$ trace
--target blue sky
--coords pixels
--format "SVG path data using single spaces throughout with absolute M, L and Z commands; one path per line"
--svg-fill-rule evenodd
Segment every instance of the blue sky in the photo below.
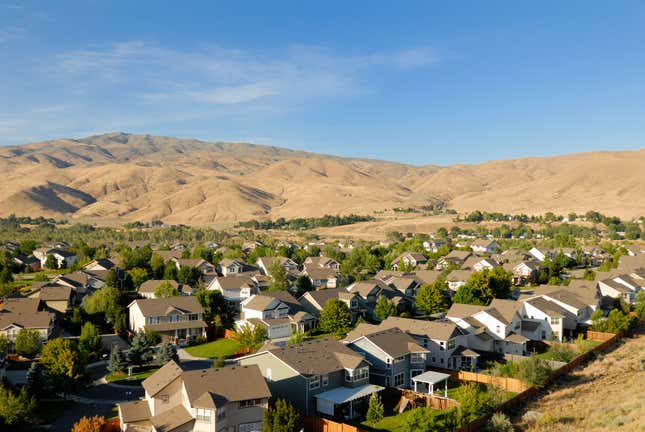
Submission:
M 645 2 L 558 1 L 352 2 L 261 1 L 257 2 L 182 2 L 160 1 L 0 1 L 0 144 L 7 145 L 61 137 L 78 137 L 113 131 L 219 140 L 246 141 L 346 156 L 358 156 L 422 164 L 476 163 L 487 160 L 585 151 L 644 148 L 645 130 Z

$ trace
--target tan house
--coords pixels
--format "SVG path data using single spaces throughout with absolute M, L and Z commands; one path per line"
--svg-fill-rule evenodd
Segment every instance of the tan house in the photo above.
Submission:
M 40 287 L 32 285 L 32 289 L 35 288 L 28 298 L 36 298 L 45 304 L 47 308 L 57 313 L 63 314 L 67 312 L 71 306 L 73 291 L 71 287 L 57 284 L 44 283 Z
M 142 383 L 145 393 L 145 399 L 118 404 L 119 417 L 122 431 L 151 432 L 216 432 L 262 432 L 263 414 L 271 394 L 267 385 L 258 367 L 254 365 L 187 371 L 182 370 L 174 361 L 170 361 Z
M 154 279 L 143 282 L 140 286 L 138 290 L 139 295 L 145 298 L 156 298 L 155 294 L 155 290 L 161 285 L 165 283 L 169 284 L 179 292 L 183 294 L 182 285 L 174 280 L 159 280 Z
M 52 333 L 54 326 L 54 314 L 43 310 L 43 307 L 40 299 L 32 298 L 8 298 L 0 303 L 0 335 L 4 335 L 10 343 L 10 348 L 18 333 L 22 329 L 27 329 L 38 330 L 41 341 L 47 341 Z
M 203 320 L 203 308 L 194 296 L 177 296 L 168 298 L 150 299 L 138 299 L 128 305 L 129 315 L 129 329 L 134 332 L 151 330 L 159 334 L 164 339 L 175 343 L 187 341 L 199 336 L 205 336 L 206 324 Z
M 399 267 L 409 267 L 413 269 L 418 266 L 427 264 L 428 260 L 422 253 L 412 252 L 405 252 L 393 261 L 391 265 L 391 270 L 399 270 Z

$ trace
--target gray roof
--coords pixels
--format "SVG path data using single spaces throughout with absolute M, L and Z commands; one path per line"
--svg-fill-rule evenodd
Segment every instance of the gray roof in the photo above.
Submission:
M 139 293 L 154 293 L 157 287 L 166 282 L 170 284 L 174 288 L 179 289 L 179 283 L 174 280 L 159 280 L 153 279 L 144 282 L 140 286 L 138 290 Z
M 44 301 L 69 301 L 72 294 L 72 288 L 68 286 L 60 285 L 51 285 L 47 286 L 43 286 L 40 291 L 39 298 Z
M 395 358 L 412 352 L 427 352 L 428 350 L 421 346 L 410 336 L 398 328 L 390 328 L 388 329 L 379 331 L 368 335 L 362 336 L 370 341 L 390 356 Z
M 175 296 L 175 297 L 148 299 L 139 299 L 132 302 L 128 307 L 138 304 L 141 311 L 145 317 L 166 315 L 169 309 L 177 309 L 186 313 L 203 313 L 203 308 L 196 298 L 192 296 Z
M 147 400 L 136 400 L 138 401 L 123 402 L 119 404 L 118 403 L 121 414 L 121 418 L 124 423 L 132 423 L 150 420 L 151 414 Z
M 6 328 L 14 324 L 20 327 L 38 329 L 48 328 L 52 324 L 54 317 L 53 313 L 39 311 L 40 303 L 40 299 L 34 298 L 6 298 L 0 305 L 0 329 Z
M 270 398 L 271 394 L 264 378 L 256 364 L 246 366 L 236 366 L 189 371 L 185 371 L 182 375 L 188 398 L 191 405 L 203 408 L 214 408 L 230 402 L 254 399 Z
M 418 337 L 424 337 L 436 340 L 447 340 L 465 333 L 453 322 L 446 320 L 435 320 L 431 321 L 403 318 L 390 316 L 383 321 L 378 325 L 374 325 L 363 323 L 358 326 L 348 334 L 345 340 L 348 341 L 354 340 L 363 335 L 367 335 L 388 329 L 396 328 L 408 334 Z
M 154 396 L 181 375 L 183 371 L 179 365 L 174 361 L 171 360 L 142 382 L 142 386 L 150 396 Z

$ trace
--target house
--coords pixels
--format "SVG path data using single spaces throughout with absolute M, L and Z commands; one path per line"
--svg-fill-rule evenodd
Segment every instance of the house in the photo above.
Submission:
M 40 339 L 43 343 L 53 335 L 55 314 L 43 310 L 43 303 L 38 298 L 7 298 L 0 302 L 0 335 L 4 336 L 10 344 L 9 350 L 11 349 L 20 329 L 29 329 L 38 331 Z
M 442 270 L 450 265 L 455 266 L 458 268 L 462 266 L 466 260 L 472 256 L 471 251 L 453 250 L 449 254 L 444 256 L 439 259 L 436 265 L 435 270 Z
M 538 261 L 531 260 L 529 261 L 523 261 L 518 263 L 510 262 L 503 265 L 504 269 L 512 273 L 512 283 L 516 286 L 523 286 L 527 284 L 534 284 L 538 282 L 539 273 L 542 267 Z
M 356 339 L 360 336 L 395 328 L 399 329 L 411 337 L 427 351 L 425 367 L 436 367 L 454 369 L 475 370 L 479 354 L 468 348 L 467 341 L 467 333 L 450 320 L 435 320 L 429 321 L 425 320 L 411 319 L 390 316 L 377 325 L 361 323 L 346 336 L 345 342 Z
M 461 269 L 464 270 L 482 271 L 485 270 L 492 270 L 501 265 L 498 262 L 490 258 L 471 257 L 462 265 Z
M 287 291 L 276 291 L 263 294 L 269 296 L 279 300 L 279 301 L 288 306 L 288 315 L 291 322 L 292 332 L 304 332 L 313 329 L 316 324 L 316 317 L 308 312 L 306 310 L 298 301 L 298 300 Z
M 181 270 L 182 267 L 193 268 L 199 269 L 202 274 L 209 274 L 216 273 L 216 269 L 214 265 L 205 260 L 200 258 L 195 259 L 170 258 L 175 263 L 177 270 Z
M 134 332 L 150 330 L 159 334 L 162 339 L 176 343 L 188 341 L 200 336 L 205 336 L 207 326 L 203 319 L 203 308 L 194 296 L 176 296 L 167 298 L 151 299 L 141 299 L 135 300 L 128 305 L 129 319 L 129 329 Z
M 339 275 L 338 271 L 332 268 L 323 268 L 311 266 L 305 268 L 302 273 L 304 275 L 308 277 L 311 282 L 312 286 L 316 289 L 333 288 L 337 288 Z
M 425 371 L 426 357 L 428 350 L 419 344 L 410 336 L 397 328 L 390 328 L 366 335 L 362 335 L 355 339 L 347 341 L 347 347 L 363 355 L 370 365 L 370 382 L 378 385 L 387 387 L 410 388 L 412 383 L 411 378 Z
M 257 240 L 252 240 L 254 241 L 245 241 L 242 245 L 242 250 L 244 253 L 248 253 L 260 247 L 264 246 L 265 245 L 261 242 Z
M 319 317 L 322 310 L 328 301 L 334 299 L 340 300 L 347 304 L 354 318 L 358 315 L 360 306 L 361 298 L 356 292 L 352 293 L 343 288 L 337 288 L 333 289 L 325 289 L 307 292 L 302 295 L 298 300 L 305 310 L 315 317 Z
M 158 255 L 164 260 L 162 261 L 166 262 L 172 259 L 180 259 L 182 256 L 183 251 L 179 249 L 175 249 L 177 250 L 156 250 L 152 253 Z
M 220 274 L 226 276 L 238 274 L 244 272 L 247 267 L 247 265 L 242 261 L 225 258 L 219 262 L 218 267 Z
M 605 262 L 609 261 L 612 257 L 611 255 L 599 247 L 595 246 L 582 246 L 582 251 L 584 259 L 586 265 L 590 266 L 595 267 L 599 266 Z
M 645 289 L 645 278 L 642 277 L 635 273 L 630 274 L 623 274 L 611 277 L 598 281 L 598 288 L 603 296 L 614 298 L 622 298 L 626 303 L 630 304 L 634 302 L 637 294 L 641 291 Z
M 448 243 L 444 240 L 440 239 L 436 239 L 432 240 L 424 241 L 423 244 L 424 250 L 426 250 L 426 252 L 433 253 L 437 253 L 441 247 L 448 245 L 446 244 Z
M 284 269 L 286 273 L 290 273 L 298 271 L 298 264 L 289 258 L 283 257 L 259 257 L 256 261 L 256 265 L 263 275 L 270 275 L 270 269 L 274 262 L 278 261 Z
M 532 256 L 540 262 L 543 262 L 546 258 L 553 259 L 555 255 L 553 251 L 541 248 L 534 247 L 528 251 Z
M 480 306 L 454 303 L 445 316 L 474 337 L 469 338 L 469 344 L 474 347 L 480 342 L 478 348 L 505 354 L 528 355 L 527 343 L 529 339 L 522 334 L 522 317 L 521 313 L 522 303 L 511 300 L 494 299 L 489 306 Z M 483 340 L 480 336 L 483 331 L 487 334 Z M 473 340 L 476 338 L 480 339 L 480 341 Z M 530 332 L 534 335 L 534 329 Z M 486 340 L 492 337 L 492 341 Z
M 356 282 L 346 287 L 347 291 L 352 294 L 356 294 L 359 304 L 359 310 L 362 315 L 368 319 L 373 320 L 378 319 L 375 314 L 375 307 L 379 297 L 383 296 L 394 303 L 397 309 L 397 313 L 401 313 L 414 310 L 414 299 L 402 293 L 395 288 L 377 279 L 371 279 Z
M 91 261 L 83 266 L 81 270 L 90 271 L 107 271 L 115 267 L 116 267 L 116 263 L 112 260 L 108 258 L 101 259 L 96 259 Z
M 392 270 L 399 270 L 400 267 L 402 267 L 414 269 L 420 266 L 427 264 L 428 260 L 422 253 L 412 252 L 405 252 L 398 257 L 392 262 L 391 267 Z
M 14 263 L 18 265 L 20 268 L 34 272 L 41 269 L 41 263 L 39 259 L 32 255 L 28 256 L 20 254 L 17 254 L 13 259 Z
M 210 432 L 220 431 L 261 432 L 264 412 L 268 407 L 268 402 L 271 394 L 263 376 L 257 366 L 238 366 L 185 371 L 174 361 L 170 361 L 141 383 L 146 393 L 144 399 L 117 404 L 122 431 L 161 432 L 181 431 Z
M 538 320 L 540 327 L 540 339 L 545 340 L 555 339 L 562 341 L 566 333 L 570 334 L 577 328 L 577 318 L 574 314 L 555 302 L 550 300 L 546 297 L 534 297 L 523 302 L 523 307 L 522 314 L 524 319 L 523 326 L 526 320 Z
M 137 292 L 142 297 L 151 299 L 156 298 L 155 294 L 155 290 L 161 285 L 166 283 L 171 285 L 174 288 L 181 294 L 183 294 L 183 286 L 174 280 L 159 280 L 153 279 L 144 282 L 140 286 Z
M 528 300 L 534 297 L 542 297 L 557 304 L 573 314 L 576 318 L 578 324 L 587 325 L 591 324 L 590 316 L 599 307 L 601 298 L 600 292 L 597 286 L 597 282 L 581 280 L 572 280 L 568 286 L 561 286 L 541 285 L 530 291 L 525 290 L 521 292 L 519 300 L 524 301 Z
M 303 265 L 304 269 L 317 268 L 327 268 L 332 269 L 336 271 L 340 271 L 340 264 L 336 260 L 323 256 L 317 256 L 315 257 L 309 257 L 305 258 Z
M 207 290 L 216 290 L 221 292 L 231 311 L 235 313 L 239 312 L 241 301 L 250 297 L 254 294 L 259 294 L 259 289 L 257 283 L 251 277 L 241 276 L 228 276 L 224 277 L 214 277 L 206 287 Z
M 446 276 L 446 280 L 448 283 L 448 287 L 451 291 L 456 292 L 461 286 L 465 285 L 472 275 L 473 272 L 470 270 L 453 270 Z
M 243 366 L 257 365 L 265 379 L 274 398 L 281 398 L 291 402 L 303 415 L 326 415 L 341 419 L 352 418 L 365 414 L 367 410 L 369 397 L 384 388 L 369 383 L 370 366 L 364 357 L 333 338 L 325 338 L 283 347 L 265 348 L 254 354 L 238 359 L 239 364 Z
M 282 302 L 277 298 L 263 295 L 254 295 L 249 298 L 241 301 L 241 319 L 235 323 L 238 329 L 248 324 L 264 326 L 267 332 L 267 339 L 273 339 L 288 338 L 291 334 L 291 322 L 289 316 L 289 306 Z
M 53 281 L 55 284 L 70 286 L 74 291 L 78 299 L 82 298 L 86 293 L 102 288 L 105 284 L 105 279 L 107 275 L 107 271 L 103 270 L 80 270 L 73 272 L 56 276 Z M 122 272 L 117 274 L 125 276 Z M 118 279 L 121 281 L 124 279 L 120 278 Z
M 56 260 L 58 268 L 66 268 L 71 266 L 75 264 L 77 260 L 76 255 L 66 250 L 55 248 L 41 248 L 33 251 L 33 256 L 40 260 L 40 264 L 41 268 L 45 268 L 48 256 L 53 256 Z
M 500 248 L 499 244 L 495 241 L 490 239 L 476 239 L 470 246 L 471 250 L 475 253 L 479 253 L 492 254 L 499 250 Z
M 36 298 L 45 304 L 46 308 L 61 315 L 66 313 L 71 307 L 73 295 L 73 291 L 71 287 L 54 283 L 39 282 L 34 282 L 32 285 L 32 293 L 27 296 L 30 298 Z

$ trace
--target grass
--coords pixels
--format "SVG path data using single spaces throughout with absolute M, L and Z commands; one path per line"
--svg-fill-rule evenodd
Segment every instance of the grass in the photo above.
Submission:
M 214 341 L 188 347 L 184 350 L 194 357 L 210 358 L 226 358 L 231 356 L 236 351 L 242 347 L 239 342 L 233 339 L 219 339 Z
M 364 421 L 356 426 L 368 431 L 373 431 L 404 432 L 409 432 L 409 428 L 406 421 L 415 414 L 412 414 L 417 410 L 424 410 L 430 408 L 416 408 L 414 409 L 408 410 L 401 413 L 395 413 L 385 417 L 380 421 L 376 423 L 372 423 Z M 436 417 L 437 416 L 441 415 L 442 411 L 430 409 Z
M 120 372 L 112 373 L 106 376 L 106 380 L 111 383 L 125 385 L 134 385 L 132 386 L 140 385 L 140 383 L 151 375 L 159 369 L 155 367 L 153 368 L 148 368 L 135 372 L 134 371 L 130 377 L 126 372 Z

